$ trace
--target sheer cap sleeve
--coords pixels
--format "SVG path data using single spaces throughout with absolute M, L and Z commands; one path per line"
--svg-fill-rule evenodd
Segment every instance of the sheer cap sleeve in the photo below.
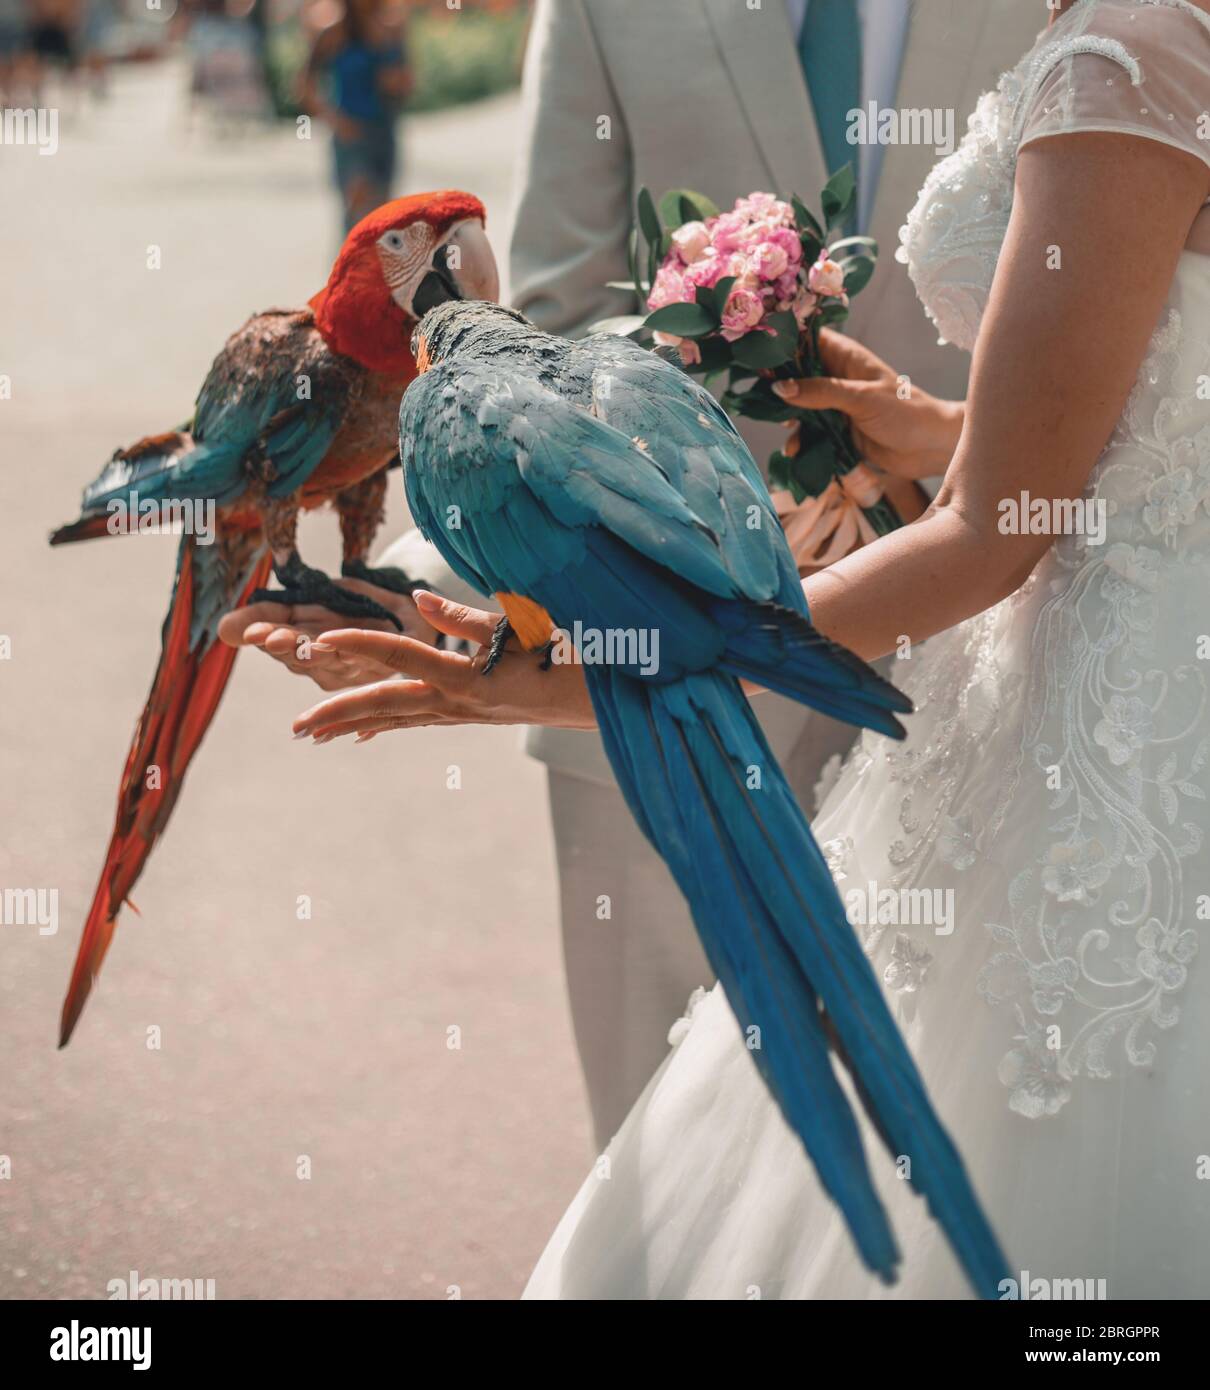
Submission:
M 1018 114 L 1018 148 L 1045 136 L 1091 131 L 1131 134 L 1157 140 L 1194 154 L 1210 167 L 1210 12 L 1189 0 L 1080 0 L 1044 36 L 1027 67 Z

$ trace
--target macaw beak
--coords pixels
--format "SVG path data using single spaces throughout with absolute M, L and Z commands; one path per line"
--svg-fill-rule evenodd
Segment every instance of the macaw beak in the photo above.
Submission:
M 468 219 L 456 225 L 434 253 L 431 267 L 421 279 L 412 297 L 413 316 L 418 320 L 430 309 L 450 300 L 474 299 L 497 301 L 499 293 L 499 277 L 494 256 L 481 223 L 474 219 Z

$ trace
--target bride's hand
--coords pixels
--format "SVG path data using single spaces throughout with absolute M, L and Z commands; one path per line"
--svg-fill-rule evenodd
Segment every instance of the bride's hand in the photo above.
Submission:
M 844 412 L 850 419 L 855 444 L 869 462 L 887 473 L 901 478 L 918 479 L 943 474 L 955 450 L 963 423 L 963 403 L 940 400 L 914 384 L 904 399 L 896 372 L 873 352 L 852 338 L 825 328 L 820 335 L 820 354 L 827 376 L 775 383 L 774 390 L 789 404 L 808 409 L 830 409 Z
M 472 658 L 391 633 L 352 629 L 325 632 L 311 650 L 344 661 L 369 663 L 392 677 L 330 698 L 299 715 L 293 725 L 296 737 L 311 736 L 317 743 L 352 734 L 362 741 L 385 731 L 441 724 L 540 724 L 582 729 L 597 727 L 582 670 L 578 665 L 556 664 L 542 671 L 539 656 L 510 647 L 489 675 L 482 674 L 486 651 L 501 615 L 461 606 L 423 591 L 415 592 L 417 607 L 436 630 L 477 643 L 480 649 Z
M 257 646 L 295 674 L 309 676 L 322 690 L 333 691 L 387 679 L 393 674 L 371 655 L 316 649 L 314 643 L 319 634 L 349 626 L 349 618 L 317 604 L 292 605 L 263 601 L 230 611 L 221 618 L 217 635 L 232 647 Z M 341 586 L 370 597 L 399 617 L 406 635 L 420 642 L 431 644 L 436 640 L 437 630 L 419 614 L 412 598 L 360 580 L 338 579 Z M 397 630 L 385 620 L 367 619 L 360 625 L 368 630 L 392 633 Z

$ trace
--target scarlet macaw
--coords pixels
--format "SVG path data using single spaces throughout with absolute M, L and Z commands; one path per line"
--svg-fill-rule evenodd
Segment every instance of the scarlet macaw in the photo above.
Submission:
M 232 669 L 235 652 L 216 638 L 218 621 L 228 609 L 263 597 L 286 603 L 313 602 L 350 616 L 395 618 L 387 609 L 302 563 L 295 543 L 298 513 L 330 501 L 339 513 L 343 546 L 342 573 L 409 593 L 411 585 L 400 570 L 371 570 L 366 562 L 383 513 L 388 468 L 397 460 L 396 420 L 400 394 L 417 371 L 408 340 L 416 320 L 432 303 L 461 292 L 496 297 L 499 279 L 484 231 L 485 208 L 472 194 L 449 190 L 394 199 L 366 217 L 347 234 L 325 287 L 302 308 L 258 313 L 227 341 L 202 385 L 190 425 L 121 448 L 83 495 L 81 518 L 51 534 L 51 545 L 111 534 L 115 505 L 140 514 L 147 504 L 215 503 L 214 543 L 204 544 L 196 533 L 183 535 L 159 665 L 122 774 L 115 827 L 86 922 L 62 1013 L 60 1047 L 68 1042 L 111 940 L 117 916 L 169 819 L 191 760 L 212 719 Z M 284 589 L 264 591 L 271 566 Z
M 605 747 L 631 812 L 674 874 L 742 1029 L 759 1029 L 754 1059 L 845 1217 L 865 1264 L 890 1283 L 901 1256 L 869 1173 L 856 1119 L 830 1063 L 830 1046 L 843 1058 L 871 1120 L 894 1156 L 909 1156 L 911 1181 L 930 1204 L 979 1294 L 993 1298 L 1007 1267 L 951 1141 L 937 1118 L 839 898 L 833 879 L 739 683 L 744 677 L 845 720 L 900 738 L 910 701 L 864 663 L 812 627 L 797 570 L 753 457 L 714 397 L 679 369 L 627 340 L 603 334 L 574 343 L 541 333 L 515 312 L 497 305 L 445 303 L 423 317 L 413 343 L 422 374 L 406 391 L 400 415 L 401 454 L 411 515 L 458 575 L 482 592 L 494 592 L 505 615 L 497 638 L 513 632 L 527 650 L 547 649 L 553 632 L 658 634 L 658 670 L 649 659 L 656 642 L 613 643 L 616 662 L 583 667 Z

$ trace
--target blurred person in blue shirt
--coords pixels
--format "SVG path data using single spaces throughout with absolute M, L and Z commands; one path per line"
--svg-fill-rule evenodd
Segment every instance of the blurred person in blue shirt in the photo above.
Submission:
M 389 198 L 397 163 L 396 119 L 411 86 L 401 17 L 383 0 L 346 0 L 339 18 L 320 31 L 311 48 L 302 79 L 302 103 L 305 110 L 329 124 L 333 131 L 333 169 L 342 201 L 345 232 L 364 215 Z

